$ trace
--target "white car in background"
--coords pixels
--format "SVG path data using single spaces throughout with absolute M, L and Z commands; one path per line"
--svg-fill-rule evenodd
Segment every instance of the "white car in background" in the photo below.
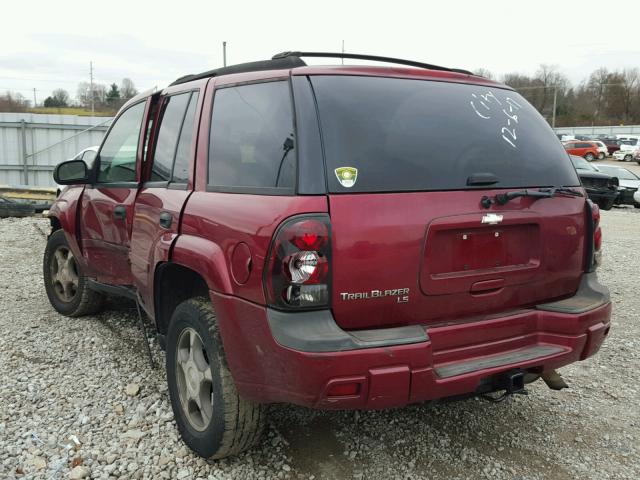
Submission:
M 628 138 L 620 141 L 620 150 L 616 151 L 613 155 L 613 159 L 620 161 L 624 161 L 628 162 L 633 160 L 634 155 L 640 150 L 640 138 Z
M 598 159 L 601 160 L 607 157 L 609 154 L 607 146 L 601 141 L 597 140 L 590 140 L 594 143 L 597 144 L 598 148 Z
M 99 151 L 99 146 L 91 146 L 81 151 L 75 156 L 71 160 L 83 160 L 87 166 L 88 169 L 90 170 L 97 155 L 98 149 Z M 57 185 L 56 197 L 58 197 L 60 194 L 67 186 Z

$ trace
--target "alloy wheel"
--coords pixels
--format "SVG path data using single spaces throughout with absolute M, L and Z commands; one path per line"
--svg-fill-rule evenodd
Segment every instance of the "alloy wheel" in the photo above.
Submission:
M 67 303 L 73 301 L 77 293 L 79 284 L 79 278 L 77 264 L 72 252 L 65 246 L 59 246 L 54 252 L 50 266 L 50 272 L 53 289 L 57 297 L 62 301 Z
M 198 431 L 204 431 L 208 426 L 213 414 L 213 387 L 211 370 L 208 357 L 201 336 L 192 328 L 185 328 L 180 335 L 176 352 L 176 375 L 180 404 L 185 417 L 193 428 Z

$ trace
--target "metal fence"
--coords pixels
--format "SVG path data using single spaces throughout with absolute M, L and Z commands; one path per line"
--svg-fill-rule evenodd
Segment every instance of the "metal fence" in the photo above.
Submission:
M 587 135 L 607 134 L 614 135 L 631 134 L 640 135 L 640 125 L 631 125 L 629 126 L 597 126 L 575 127 L 558 127 L 554 129 L 557 133 L 564 133 L 572 135 L 578 134 Z
M 86 117 L 82 116 L 17 113 L 0 113 L 0 184 L 10 185 L 49 186 L 54 185 L 51 173 L 57 163 L 71 158 L 83 149 L 100 143 L 112 119 L 111 117 Z

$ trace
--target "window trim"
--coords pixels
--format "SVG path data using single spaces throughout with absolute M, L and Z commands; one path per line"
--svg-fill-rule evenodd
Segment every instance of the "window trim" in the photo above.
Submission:
M 206 192 L 213 192 L 239 194 L 266 195 L 277 196 L 292 196 L 296 195 L 298 184 L 298 139 L 296 118 L 291 76 L 279 77 L 239 82 L 215 86 L 211 106 L 210 123 L 207 141 L 208 146 L 206 160 Z M 286 83 L 288 87 L 290 103 L 293 133 L 295 145 L 293 150 L 295 154 L 294 163 L 294 185 L 291 187 L 266 187 L 244 186 L 223 186 L 213 185 L 210 183 L 211 171 L 211 164 L 210 160 L 212 153 L 211 144 L 211 140 L 213 121 L 212 121 L 215 110 L 215 100 L 218 90 L 242 86 L 269 83 L 275 83 L 277 82 Z
M 148 101 L 151 96 L 142 99 L 130 105 L 125 109 L 118 113 L 113 120 L 102 141 L 94 159 L 91 175 L 91 186 L 97 188 L 130 188 L 140 185 L 140 180 L 113 182 L 101 182 L 98 180 L 102 149 L 112 130 L 115 125 L 124 114 L 132 108 L 143 103 L 145 104 L 139 130 L 138 143 L 136 147 L 136 178 L 138 175 L 139 167 L 138 162 L 138 158 L 140 146 L 140 135 L 142 135 L 143 127 L 146 128 L 146 124 L 145 119 L 148 115 Z

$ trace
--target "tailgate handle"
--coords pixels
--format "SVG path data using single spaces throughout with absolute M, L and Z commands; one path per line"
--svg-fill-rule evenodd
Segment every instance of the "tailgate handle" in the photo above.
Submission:
M 477 282 L 471 285 L 470 292 L 473 293 L 480 293 L 488 291 L 496 290 L 501 289 L 504 285 L 506 281 L 502 278 L 498 278 L 500 279 L 495 279 Z

